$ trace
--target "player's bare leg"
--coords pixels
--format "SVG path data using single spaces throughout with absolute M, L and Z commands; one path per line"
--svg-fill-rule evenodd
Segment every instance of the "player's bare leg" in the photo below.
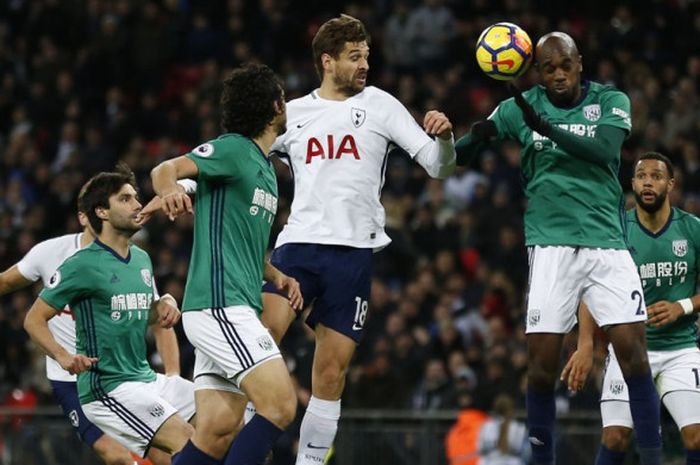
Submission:
M 322 463 L 334 440 L 340 415 L 340 400 L 344 387 L 348 366 L 356 348 L 356 342 L 349 337 L 319 323 L 315 326 L 316 344 L 312 373 L 312 396 L 302 422 L 300 434 L 299 450 L 296 465 L 315 465 Z
M 180 451 L 194 433 L 194 428 L 179 415 L 175 414 L 168 418 L 161 426 L 156 433 L 151 442 L 152 446 L 170 454 L 174 454 Z
M 554 392 L 559 366 L 560 356 L 564 335 L 552 333 L 532 333 L 527 335 L 528 357 L 528 385 L 526 402 L 527 408 L 527 417 L 534 465 L 554 465 L 554 437 L 553 433 L 555 417 L 555 407 Z
M 129 451 L 123 446 L 115 440 L 104 433 L 101 437 L 95 441 L 92 447 L 103 462 L 108 465 L 134 465 L 134 460 Z
M 245 376 L 241 383 L 241 388 L 256 407 L 257 412 L 254 416 L 243 428 L 234 441 L 224 460 L 224 465 L 240 465 L 258 463 L 262 463 L 276 441 L 296 415 L 297 399 L 286 365 L 282 358 L 275 358 L 262 363 Z
M 263 304 L 263 312 L 261 318 L 263 325 L 269 329 L 272 336 L 278 346 L 286 333 L 289 327 L 296 317 L 296 314 L 292 308 L 287 298 L 275 293 L 263 292 L 262 296 Z
M 148 448 L 148 454 L 146 454 L 146 458 L 151 461 L 152 465 L 170 465 L 172 456 L 168 453 L 154 447 Z
M 700 424 L 692 424 L 681 428 L 681 434 L 684 446 L 686 450 L 686 465 L 697 465 L 700 461 Z
M 660 464 L 661 456 L 661 441 L 659 432 L 660 410 L 660 403 L 657 391 L 651 376 L 646 347 L 645 327 L 643 322 L 626 324 L 612 325 L 606 328 L 608 337 L 612 345 L 628 388 L 631 413 L 639 446 L 640 460 L 641 465 L 653 465 Z

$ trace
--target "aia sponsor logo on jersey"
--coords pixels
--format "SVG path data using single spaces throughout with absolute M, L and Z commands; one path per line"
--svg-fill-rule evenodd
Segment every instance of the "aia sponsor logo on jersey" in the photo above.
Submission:
M 333 135 L 329 133 L 324 140 L 323 138 L 311 137 L 307 143 L 307 149 L 306 164 L 311 163 L 316 156 L 320 160 L 335 160 L 339 159 L 345 155 L 350 156 L 357 160 L 361 160 L 357 147 L 356 141 L 352 135 L 344 135 L 338 144 Z

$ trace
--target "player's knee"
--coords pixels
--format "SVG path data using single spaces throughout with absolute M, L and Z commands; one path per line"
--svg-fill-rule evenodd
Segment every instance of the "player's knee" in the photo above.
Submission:
M 320 364 L 314 374 L 316 378 L 315 381 L 326 390 L 337 391 L 344 385 L 345 378 L 347 370 L 347 366 L 345 366 L 341 363 L 335 360 L 331 360 L 326 363 Z
M 220 422 L 210 422 L 196 428 L 193 437 L 193 441 L 197 444 L 201 444 L 206 452 L 215 457 L 223 457 L 228 450 L 233 440 L 242 427 L 242 424 L 232 428 L 230 423 Z
M 700 449 L 700 424 L 693 424 L 685 427 L 681 430 L 681 434 L 684 446 L 687 449 L 696 450 Z
M 618 361 L 622 372 L 625 378 L 641 375 L 650 372 L 648 357 L 645 347 L 642 344 L 640 347 L 636 347 L 624 354 L 624 358 L 618 357 Z
M 128 450 L 106 435 L 102 435 L 93 445 L 93 449 L 106 465 L 133 465 L 134 460 Z
M 601 442 L 607 448 L 614 451 L 620 451 L 622 452 L 627 450 L 630 444 L 631 436 L 631 430 L 627 428 L 616 426 L 606 427 L 603 430 Z
M 267 417 L 270 421 L 282 429 L 286 428 L 295 418 L 297 409 L 297 399 L 295 395 L 289 395 L 291 396 L 286 396 L 278 401 L 272 410 L 271 417 Z
M 538 390 L 547 390 L 554 389 L 557 377 L 556 371 L 547 369 L 539 364 L 536 363 L 528 367 L 528 384 L 532 387 Z

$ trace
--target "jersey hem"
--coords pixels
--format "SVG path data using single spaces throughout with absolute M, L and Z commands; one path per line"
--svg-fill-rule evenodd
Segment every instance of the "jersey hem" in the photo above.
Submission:
M 277 241 L 274 248 L 276 249 L 286 244 L 293 244 L 297 243 L 302 244 L 308 244 L 329 245 L 344 246 L 362 249 L 373 249 L 375 252 L 384 248 L 391 243 L 391 239 L 387 236 L 386 240 L 376 243 L 371 244 L 354 241 L 343 241 L 321 238 L 322 239 L 298 238 L 291 238 Z
M 624 250 L 628 249 L 627 245 L 623 243 L 611 245 L 612 244 L 592 243 L 562 242 L 538 241 L 526 241 L 525 245 L 526 247 L 533 246 L 540 246 L 544 247 L 548 246 L 571 247 L 579 247 L 593 249 L 601 249 Z

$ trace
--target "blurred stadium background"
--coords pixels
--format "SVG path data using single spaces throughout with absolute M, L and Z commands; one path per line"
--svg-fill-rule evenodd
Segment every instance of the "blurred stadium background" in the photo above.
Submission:
M 323 1 L 257 0 L 3 0 L 0 4 L 0 269 L 10 267 L 40 240 L 78 230 L 74 204 L 78 188 L 90 175 L 125 160 L 138 175 L 143 200 L 153 197 L 148 172 L 158 161 L 177 155 L 218 134 L 217 102 L 221 78 L 234 66 L 252 60 L 270 64 L 283 78 L 289 99 L 303 95 L 317 86 L 309 41 L 322 21 L 343 12 L 363 20 L 372 35 L 369 83 L 395 94 L 419 119 L 429 108 L 444 111 L 454 123 L 456 136 L 464 135 L 472 121 L 485 117 L 506 94 L 502 83 L 491 81 L 478 70 L 473 58 L 475 39 L 488 24 L 505 20 L 520 24 L 535 41 L 545 32 L 562 29 L 577 39 L 587 78 L 616 85 L 632 100 L 634 130 L 622 153 L 621 184 L 629 191 L 632 161 L 644 150 L 659 150 L 676 162 L 678 185 L 672 202 L 691 212 L 700 214 L 700 105 L 700 3 L 690 0 L 620 2 L 531 0 L 393 0 Z M 469 464 L 477 462 L 447 457 L 475 437 L 473 418 L 489 410 L 496 394 L 512 395 L 522 416 L 525 363 L 523 300 L 527 269 L 522 230 L 523 197 L 520 184 L 518 146 L 506 144 L 483 153 L 474 169 L 461 169 L 446 181 L 430 180 L 419 166 L 397 151 L 390 159 L 383 196 L 392 245 L 378 255 L 365 337 L 349 372 L 341 426 L 332 464 Z M 97 463 L 92 451 L 80 444 L 54 404 L 44 373 L 44 360 L 22 329 L 23 318 L 40 288 L 0 297 L 0 456 L 5 464 Z M 560 464 L 591 464 L 601 428 L 597 407 L 604 345 L 601 341 L 596 370 L 585 391 L 571 397 L 562 386 L 558 391 Z M 191 220 L 170 221 L 155 217 L 136 239 L 152 256 L 160 288 L 181 300 L 190 252 Z M 295 375 L 302 407 L 308 399 L 313 338 L 299 323 L 283 342 L 290 370 Z M 293 188 L 287 169 L 279 167 L 280 205 L 274 233 L 285 223 Z M 674 425 L 665 423 L 666 464 L 683 455 Z M 291 464 L 297 423 L 279 444 L 274 464 Z M 193 366 L 193 350 L 180 330 L 182 370 L 188 376 Z M 535 82 L 532 72 L 518 81 L 523 88 Z

